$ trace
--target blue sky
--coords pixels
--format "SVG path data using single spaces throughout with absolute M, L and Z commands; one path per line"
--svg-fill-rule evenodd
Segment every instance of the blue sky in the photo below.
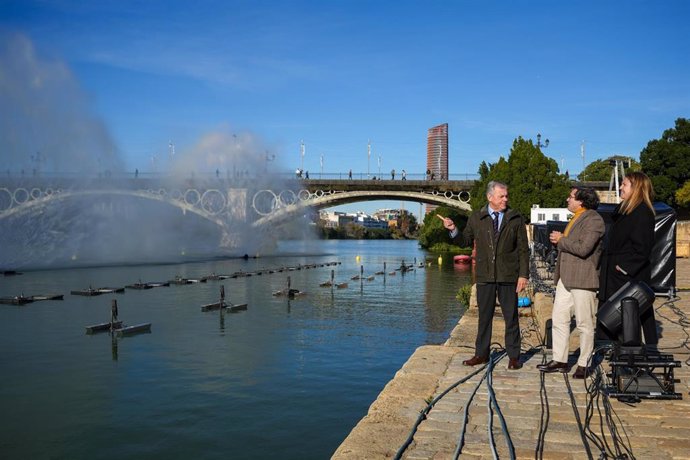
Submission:
M 367 142 L 371 140 L 370 172 L 377 175 L 380 155 L 382 172 L 406 169 L 409 175 L 425 171 L 426 129 L 441 123 L 450 123 L 450 174 L 476 173 L 479 163 L 507 155 L 516 136 L 536 139 L 537 132 L 551 141 L 545 152 L 572 174 L 582 170 L 581 145 L 584 140 L 586 162 L 620 153 L 638 158 L 640 150 L 674 124 L 676 117 L 690 117 L 690 62 L 686 43 L 690 32 L 690 1 L 393 1 L 99 1 L 95 2 L 0 0 L 0 26 L 5 69 L 16 57 L 17 37 L 35 65 L 25 65 L 26 72 L 41 68 L 46 79 L 58 69 L 65 74 L 57 87 L 59 107 L 49 114 L 61 119 L 65 107 L 77 106 L 122 159 L 127 170 L 155 168 L 152 157 L 165 157 L 171 139 L 179 154 L 196 151 L 208 138 L 219 134 L 221 139 L 252 139 L 251 148 L 277 157 L 270 167 L 286 173 L 303 164 L 313 177 L 318 177 L 322 155 L 324 173 L 367 172 Z M 33 111 L 19 107 L 24 103 L 4 94 L 2 112 L 18 119 Z M 13 159 L 26 156 L 37 136 L 4 149 Z M 388 204 L 350 206 L 367 210 Z M 300 156 L 300 140 L 307 146 L 303 160 Z M 79 102 L 71 105 L 65 95 Z

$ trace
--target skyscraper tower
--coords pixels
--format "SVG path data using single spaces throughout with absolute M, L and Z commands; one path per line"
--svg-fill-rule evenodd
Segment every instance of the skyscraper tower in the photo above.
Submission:
M 440 125 L 430 128 L 427 135 L 427 179 L 444 180 L 448 180 L 448 124 L 445 123 Z M 437 206 L 427 205 L 426 210 L 427 214 Z
M 428 130 L 427 141 L 427 169 L 434 175 L 434 180 L 444 180 L 448 179 L 448 124 L 446 123 L 433 127 Z

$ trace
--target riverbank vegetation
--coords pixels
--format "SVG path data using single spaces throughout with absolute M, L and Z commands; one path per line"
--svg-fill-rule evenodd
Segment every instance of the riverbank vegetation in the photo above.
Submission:
M 424 218 L 424 224 L 420 230 L 418 240 L 421 247 L 432 252 L 443 253 L 465 254 L 469 255 L 472 251 L 467 248 L 462 248 L 456 245 L 452 244 L 448 230 L 445 229 L 441 220 L 438 216 L 450 218 L 454 221 L 459 231 L 461 231 L 465 228 L 467 221 L 467 217 L 464 212 L 458 209 L 444 206 L 440 206 L 428 213 Z
M 317 236 L 322 239 L 417 239 L 419 232 L 419 226 L 414 215 L 407 212 L 402 212 L 397 219 L 390 221 L 388 228 L 368 228 L 356 222 L 349 222 L 344 225 L 335 227 L 328 225 L 327 221 L 320 219 L 316 222 L 316 228 Z

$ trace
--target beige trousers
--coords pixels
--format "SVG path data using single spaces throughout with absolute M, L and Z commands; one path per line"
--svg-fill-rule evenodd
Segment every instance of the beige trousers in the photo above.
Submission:
M 577 365 L 587 367 L 591 365 L 590 361 L 593 350 L 597 302 L 595 290 L 579 289 L 567 289 L 560 279 L 557 285 L 552 315 L 552 328 L 553 360 L 564 363 L 568 361 L 571 316 L 575 315 L 576 321 L 576 327 L 580 335 L 580 353 Z

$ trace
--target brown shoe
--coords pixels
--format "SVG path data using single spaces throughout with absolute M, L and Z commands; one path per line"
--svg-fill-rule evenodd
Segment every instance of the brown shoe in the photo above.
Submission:
M 583 379 L 589 376 L 591 372 L 586 368 L 581 366 L 577 366 L 576 371 L 574 372 L 572 377 L 575 379 Z
M 568 372 L 568 367 L 567 363 L 563 363 L 556 361 L 552 360 L 546 364 L 538 365 L 537 368 L 542 372 L 548 373 L 557 372 Z
M 521 368 L 522 368 L 523 364 L 519 361 L 519 358 L 510 358 L 509 360 L 508 369 L 511 370 L 517 370 Z
M 471 358 L 463 361 L 463 365 L 468 366 L 473 366 L 486 363 L 488 362 L 488 358 L 485 357 L 475 356 Z

